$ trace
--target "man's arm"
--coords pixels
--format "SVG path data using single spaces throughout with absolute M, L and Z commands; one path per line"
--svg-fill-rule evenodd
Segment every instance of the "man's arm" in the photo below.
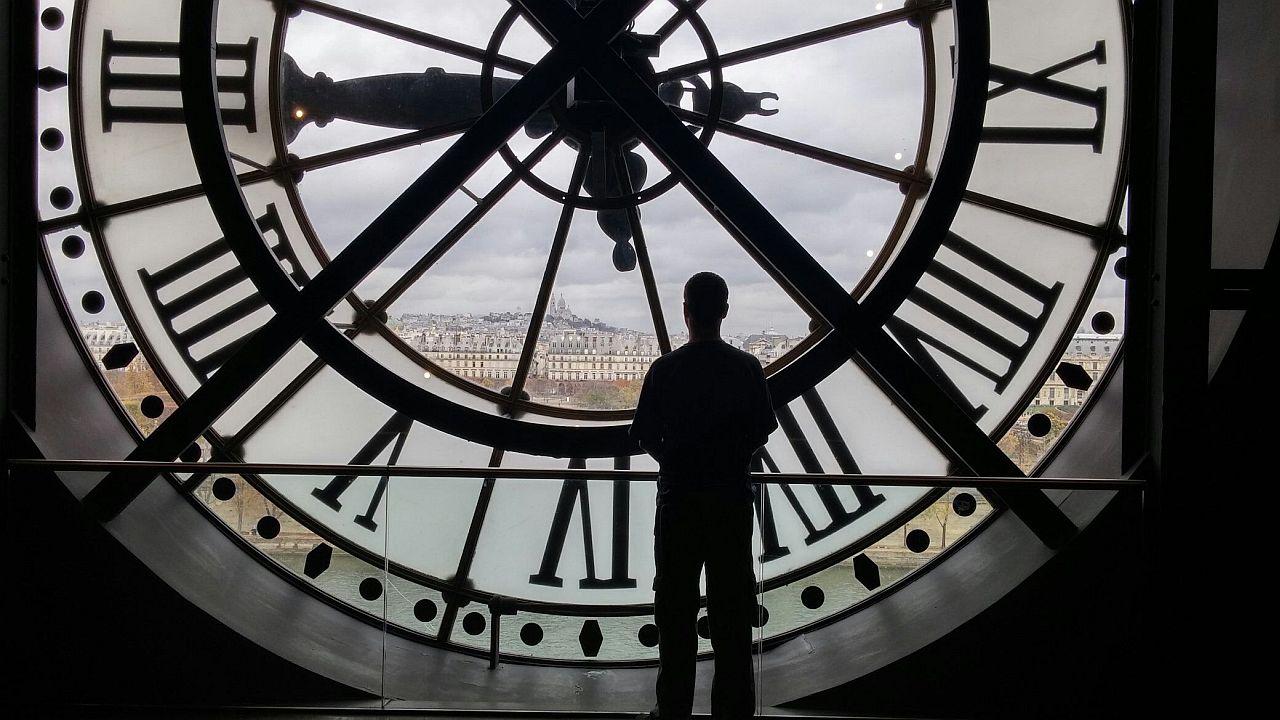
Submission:
M 654 373 L 651 368 L 644 379 L 629 434 L 631 439 L 645 452 L 661 463 L 664 449 L 661 428 L 658 391 Z
M 762 367 L 756 364 L 754 369 L 755 391 L 752 395 L 753 400 L 750 408 L 748 425 L 751 429 L 748 438 L 751 453 L 753 454 L 767 442 L 768 437 L 778 426 L 767 382 Z

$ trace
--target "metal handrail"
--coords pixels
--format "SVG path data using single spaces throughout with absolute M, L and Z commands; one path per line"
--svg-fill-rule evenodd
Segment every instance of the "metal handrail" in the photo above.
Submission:
M 345 475 L 437 479 L 588 480 L 623 480 L 639 482 L 657 481 L 658 471 L 599 469 L 552 469 L 480 467 L 237 462 L 217 461 L 194 463 L 114 460 L 13 458 L 5 464 L 12 469 L 30 468 L 57 471 L 136 471 L 187 473 L 281 475 Z M 1108 490 L 1145 489 L 1145 480 L 1128 478 L 1000 477 L 979 477 L 947 475 L 884 474 L 763 473 L 755 472 L 750 474 L 752 483 L 800 485 L 871 485 L 883 487 L 918 487 L 941 488 L 980 486 L 986 488 L 1012 487 L 1071 490 Z

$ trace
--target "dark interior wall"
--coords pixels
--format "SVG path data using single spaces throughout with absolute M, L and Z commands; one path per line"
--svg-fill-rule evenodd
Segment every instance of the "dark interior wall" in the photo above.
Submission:
M 275 656 L 237 634 L 186 601 L 156 577 L 83 511 L 78 503 L 55 477 L 28 471 L 12 472 L 5 482 L 6 577 L 5 650 L 11 670 L 5 677 L 4 703 L 230 704 L 353 700 L 365 697 Z M 22 433 L 10 427 L 5 434 L 5 456 L 34 457 L 36 448 L 22 444 Z

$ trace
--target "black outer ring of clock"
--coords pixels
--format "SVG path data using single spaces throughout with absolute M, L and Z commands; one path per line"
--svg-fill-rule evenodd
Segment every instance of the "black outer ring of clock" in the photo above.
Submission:
M 436 396 L 374 361 L 331 325 L 317 322 L 302 339 L 309 348 L 350 381 L 387 406 L 434 427 L 462 438 L 512 451 L 561 457 L 612 457 L 637 453 L 624 424 L 580 427 L 528 423 L 489 414 Z M 873 323 L 881 324 L 905 298 L 904 288 L 914 287 L 935 254 L 960 205 L 977 150 L 985 107 L 986 71 L 989 43 L 959 42 L 954 107 L 965 111 L 953 111 L 948 139 L 940 158 L 937 175 L 914 228 L 896 260 L 861 304 Z M 252 243 L 264 244 L 256 228 L 251 238 L 227 230 L 252 219 L 227 156 L 221 131 L 216 138 L 191 138 L 196 165 L 206 187 L 218 184 L 233 190 L 238 202 L 230 202 L 211 193 L 208 199 L 234 255 L 275 310 L 296 290 L 278 265 L 255 252 Z M 848 360 L 842 338 L 828 334 L 805 354 L 768 379 L 776 405 L 789 402 Z M 956 3 L 957 36 L 985 39 L 985 32 L 965 33 L 965 27 L 985 29 L 987 18 L 986 2 Z

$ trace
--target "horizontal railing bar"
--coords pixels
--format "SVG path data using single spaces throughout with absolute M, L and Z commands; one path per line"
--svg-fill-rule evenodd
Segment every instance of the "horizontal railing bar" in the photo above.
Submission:
M 379 476 L 431 479 L 466 479 L 563 480 L 570 479 L 656 482 L 658 471 L 598 469 L 555 469 L 333 464 L 213 462 L 192 463 L 108 460 L 70 460 L 15 458 L 6 462 L 10 468 L 33 468 L 58 471 L 124 471 L 133 470 L 155 472 L 278 475 L 330 475 Z M 875 474 L 766 473 L 751 473 L 752 483 L 800 485 L 869 485 L 883 487 L 919 487 L 942 488 L 980 486 L 984 488 L 1010 487 L 1101 490 L 1142 489 L 1146 481 L 1135 479 L 1039 477 L 987 477 Z
M 421 701 L 392 699 L 384 706 L 378 699 L 366 704 L 330 702 L 283 704 L 278 705 L 260 704 L 171 705 L 165 704 L 60 703 L 55 701 L 16 706 L 72 710 L 92 717 L 108 711 L 160 716 L 164 713 L 173 714 L 194 713 L 203 717 L 215 712 L 237 715 L 247 713 L 254 717 L 270 715 L 285 717 L 293 716 L 316 717 L 321 713 L 335 713 L 334 717 L 373 715 L 379 717 L 401 715 L 418 718 L 428 717 L 497 719 L 502 718 L 545 718 L 557 720 L 607 720 L 636 718 L 638 711 L 524 709 L 505 707 L 486 707 L 482 702 L 459 705 L 428 703 Z M 777 708 L 766 706 L 760 714 L 747 716 L 756 720 L 895 720 L 908 720 L 908 716 L 872 716 L 841 714 L 837 715 Z M 695 712 L 691 718 L 709 718 L 708 714 Z M 929 720 L 921 717 L 910 716 L 916 720 Z

